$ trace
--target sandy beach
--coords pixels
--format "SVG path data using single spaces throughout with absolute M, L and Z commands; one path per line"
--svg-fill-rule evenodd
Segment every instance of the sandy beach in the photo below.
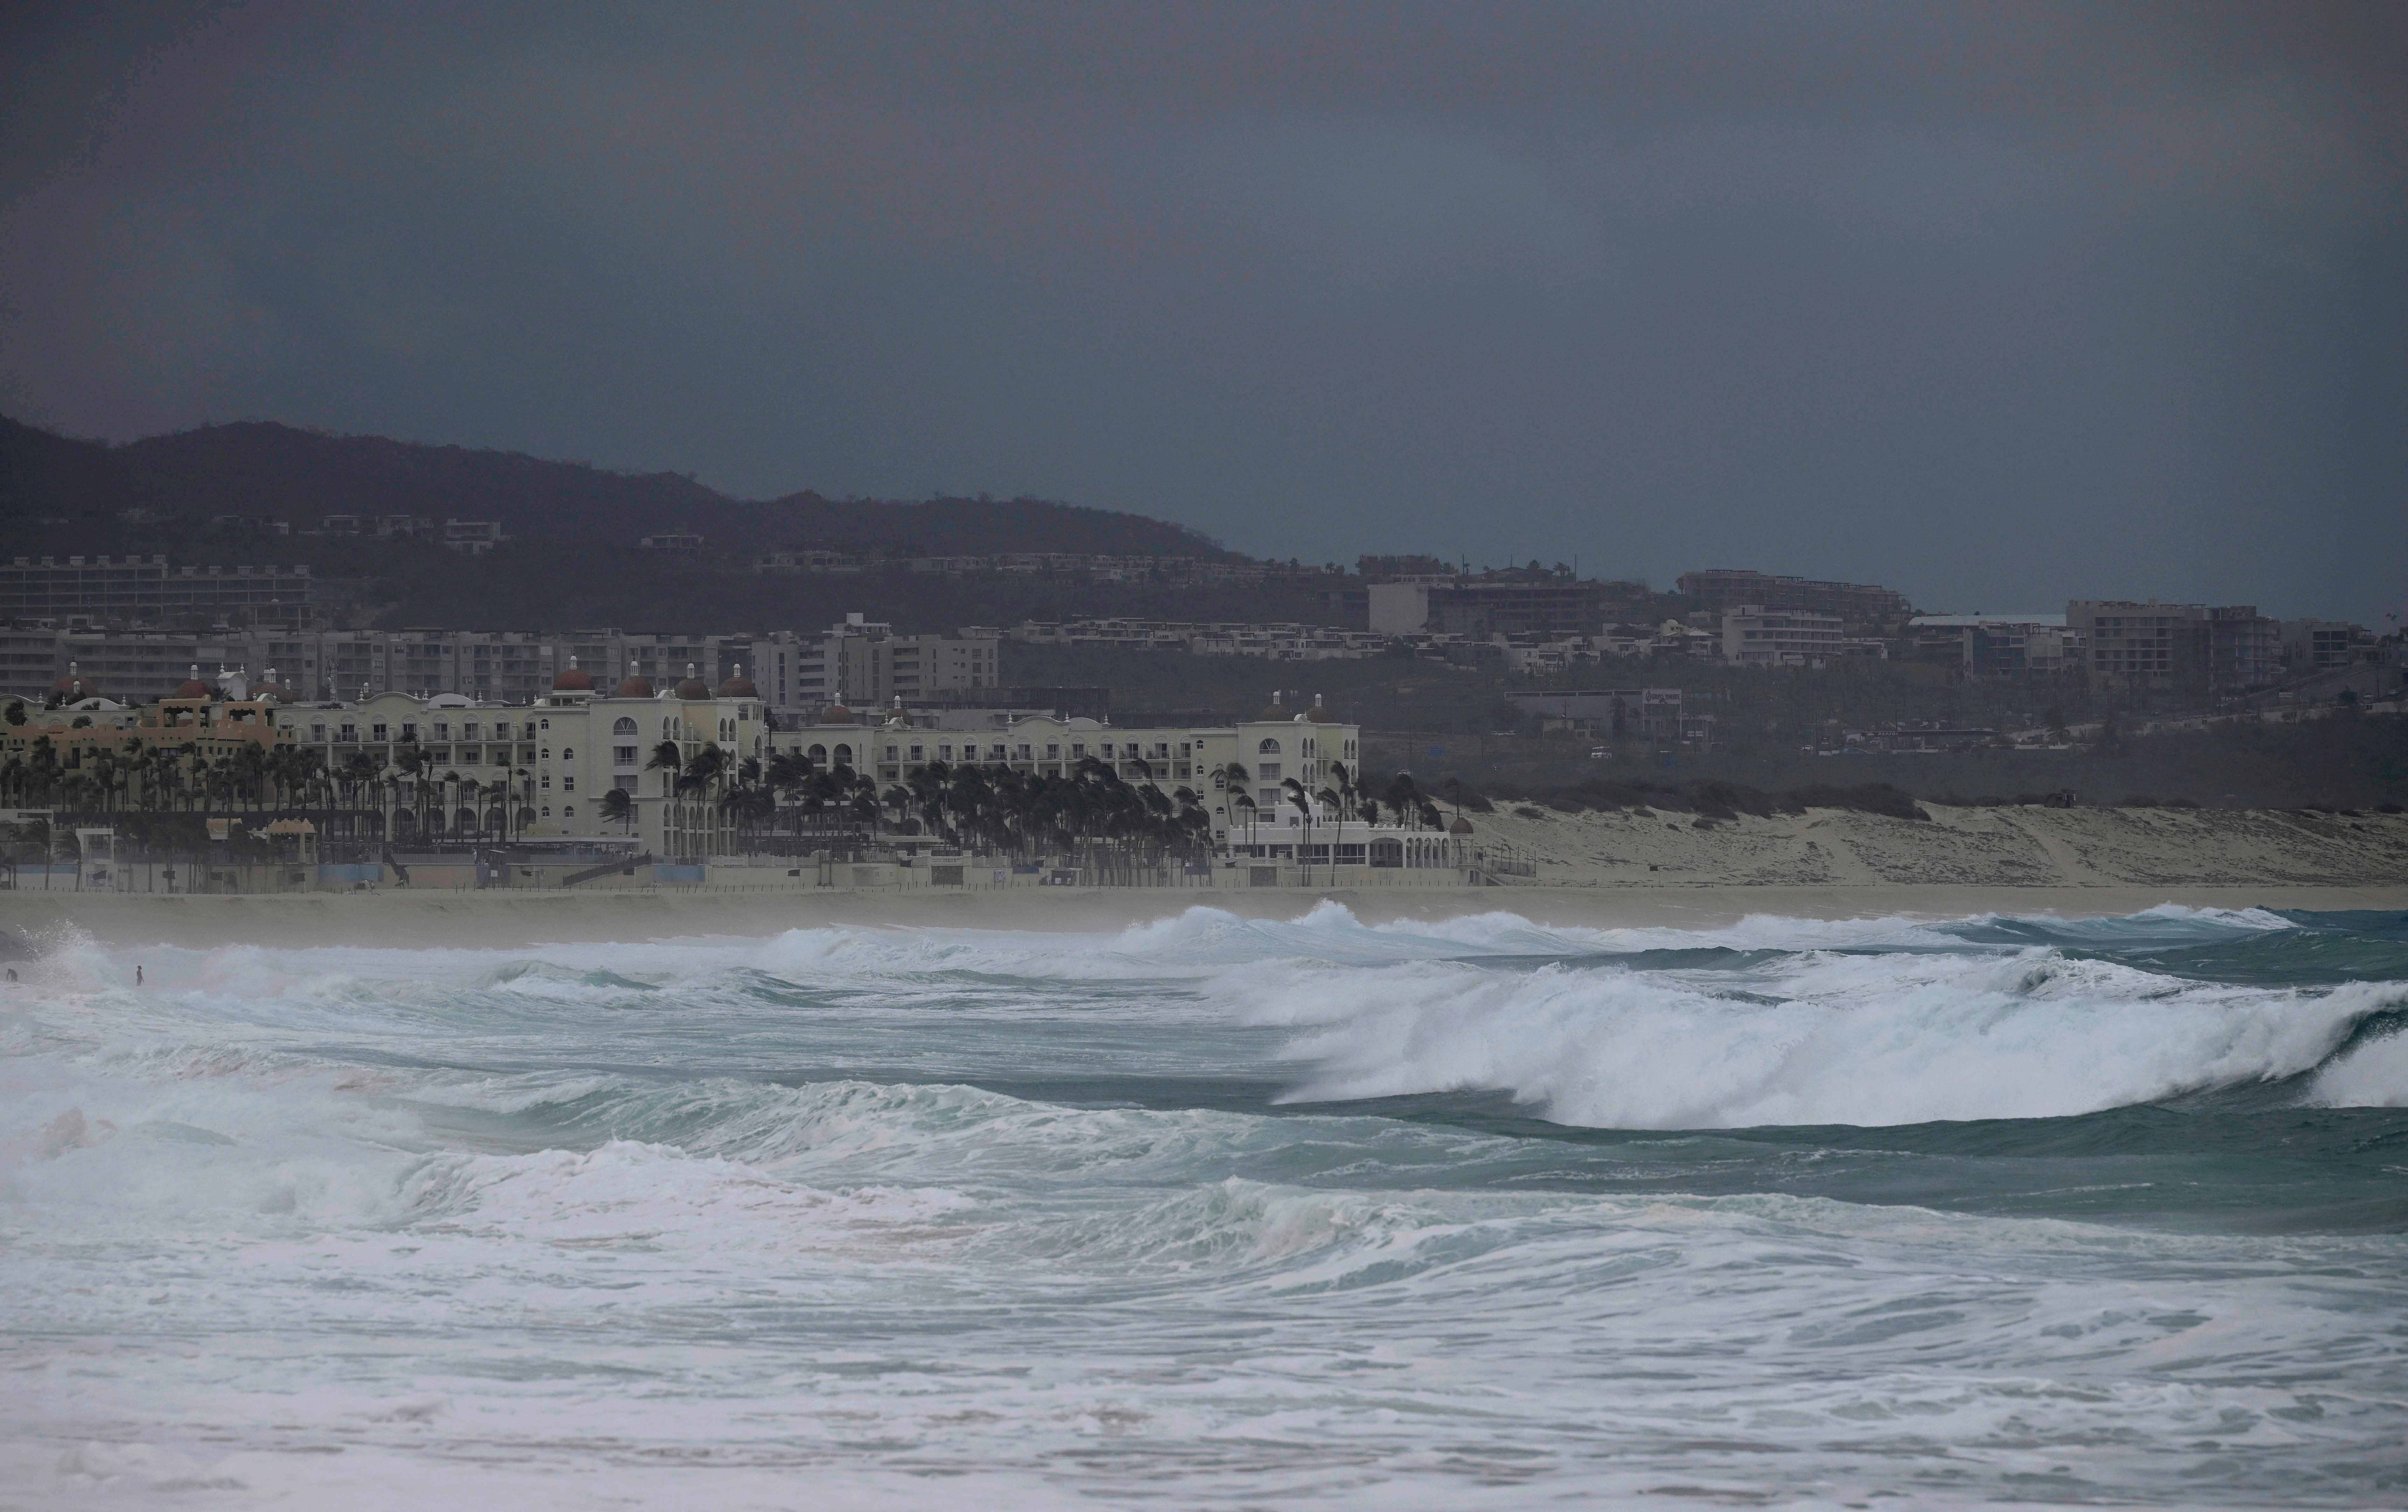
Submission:
M 1508 911 L 1551 925 L 1707 927 L 1754 914 L 1811 918 L 2125 915 L 2169 902 L 2191 906 L 2408 909 L 2408 818 L 2228 811 L 1935 807 L 1927 822 L 1838 811 L 1705 822 L 1674 814 L 1564 814 L 1505 806 L 1479 820 L 1481 834 L 1536 857 L 1538 877 L 1530 885 L 1455 888 L 872 889 L 734 894 L 693 890 L 600 892 L 406 892 L 247 896 L 0 894 L 0 926 L 28 949 L 72 931 L 107 945 L 246 943 L 287 948 L 320 944 L 480 947 L 766 934 L 827 924 L 1072 931 L 1112 930 L 1208 906 L 1248 917 L 1294 918 L 1328 897 L 1369 923 Z

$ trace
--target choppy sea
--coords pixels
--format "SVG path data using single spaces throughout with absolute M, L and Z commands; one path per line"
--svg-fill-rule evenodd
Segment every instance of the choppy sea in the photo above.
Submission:
M 0 1506 L 1036 1506 L 1467 1508 L 1601 1505 L 2402 1505 L 2408 1482 L 2408 916 L 2159 910 L 2117 920 L 1749 920 L 1712 931 L 1545 929 L 1510 914 L 1374 927 L 1328 904 L 1284 923 L 1206 910 L 1111 934 L 825 927 L 774 936 L 491 950 L 103 948 L 70 941 L 0 1000 Z

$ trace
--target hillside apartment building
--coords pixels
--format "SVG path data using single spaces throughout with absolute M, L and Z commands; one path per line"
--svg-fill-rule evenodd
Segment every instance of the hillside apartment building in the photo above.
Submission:
M 595 630 L 552 633 L 412 630 L 375 631 L 222 629 L 208 633 L 0 625 L 0 694 L 36 696 L 71 674 L 120 702 L 141 703 L 165 696 L 194 675 L 232 667 L 319 699 L 364 697 L 388 692 L 425 697 L 444 692 L 489 702 L 527 703 L 550 692 L 558 674 L 575 665 L 610 687 L 631 677 L 674 684 L 692 671 L 715 683 L 745 670 L 780 720 L 802 719 L 827 703 L 885 704 L 975 693 L 996 687 L 999 632 L 972 626 L 956 635 L 902 635 L 854 614 L 824 635 L 767 634 L 690 635 Z
M 2272 684 L 2282 678 L 2281 626 L 2248 606 L 2219 606 L 2121 601 L 2071 601 L 2067 607 L 2066 623 L 2085 647 L 2085 669 L 2094 687 L 2152 692 L 2231 692 Z

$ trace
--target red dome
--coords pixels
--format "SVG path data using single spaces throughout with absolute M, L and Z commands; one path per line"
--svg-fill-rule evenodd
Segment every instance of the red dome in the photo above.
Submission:
M 591 676 L 583 671 L 573 663 L 556 676 L 552 686 L 554 692 L 593 692 L 595 685 Z
M 189 679 L 180 685 L 172 696 L 178 699 L 207 699 L 212 696 L 212 690 L 205 683 L 197 679 Z
M 613 696 L 622 699 L 650 699 L 655 697 L 655 691 L 651 681 L 642 676 L 631 676 L 623 681 L 616 690 Z

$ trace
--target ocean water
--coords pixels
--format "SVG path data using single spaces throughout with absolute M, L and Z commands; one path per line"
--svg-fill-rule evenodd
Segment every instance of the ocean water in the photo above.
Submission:
M 60 948 L 0 1009 L 0 1506 L 1051 1506 L 1463 1508 L 1584 1505 L 2403 1505 L 2408 1482 L 2408 917 L 2160 909 L 2124 920 L 1818 922 L 1761 917 L 1713 931 L 1545 929 L 1510 914 L 1372 928 L 1329 904 L 1287 922 L 1207 911 L 1105 935 L 828 927 L 762 938 L 478 950 Z

